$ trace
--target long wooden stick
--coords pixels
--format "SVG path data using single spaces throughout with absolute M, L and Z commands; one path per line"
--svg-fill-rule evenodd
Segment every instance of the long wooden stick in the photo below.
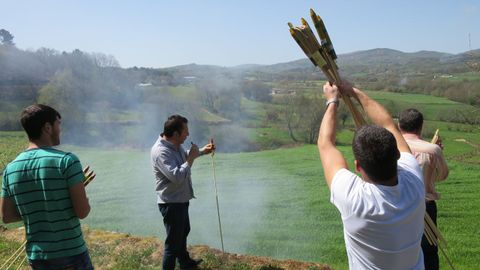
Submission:
M 14 253 L 0 269 L 9 269 L 18 259 L 23 252 L 26 242 L 24 242 Z M 9 265 L 4 268 L 2 267 L 8 263 L 8 264 Z
M 25 242 L 23 242 L 21 246 L 6 260 L 2 266 L 0 266 L 0 269 L 8 269 L 10 266 L 9 264 L 14 262 L 18 257 L 19 255 L 23 253 L 26 244 L 26 240 Z M 8 267 L 5 266 L 9 265 Z M 16 258 L 15 259 L 15 260 L 12 259 Z
M 426 224 L 425 223 L 424 234 L 427 240 L 430 245 L 435 246 L 437 245 L 435 238 L 433 236 L 433 232 L 432 232 L 430 227 Z
M 432 138 L 431 143 L 436 144 L 439 138 L 439 129 L 436 129 L 434 136 Z
M 455 269 L 452 263 L 444 250 L 443 247 L 439 246 L 440 251 L 441 251 L 450 267 L 452 270 L 456 270 Z
M 18 270 L 23 266 L 23 262 L 24 260 L 20 260 L 19 263 L 18 267 L 15 269 Z M 28 259 L 26 255 L 25 254 L 25 261 L 29 262 L 28 261 Z
M 214 155 L 214 154 L 213 150 L 211 156 L 212 160 L 212 164 L 213 176 L 215 193 L 216 203 L 217 214 L 218 220 L 220 237 L 221 241 L 222 252 L 226 252 L 224 250 L 224 245 L 222 228 L 220 216 L 219 204 L 218 195 L 217 185 L 216 176 L 216 169 Z
M 445 246 L 445 247 L 447 246 L 447 242 L 431 218 L 428 214 L 425 214 L 425 219 L 426 223 L 431 229 L 434 234 L 434 235 L 438 241 L 439 244 Z

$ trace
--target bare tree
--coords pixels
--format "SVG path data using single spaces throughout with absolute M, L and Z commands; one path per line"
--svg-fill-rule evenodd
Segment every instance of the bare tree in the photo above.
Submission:
M 298 118 L 296 114 L 295 104 L 294 99 L 295 98 L 291 96 L 287 96 L 285 99 L 284 106 L 284 110 L 287 127 L 289 134 L 289 135 L 294 142 L 298 142 L 298 141 L 294 134 L 294 130 L 298 125 Z
M 91 53 L 90 56 L 93 60 L 95 64 L 99 67 L 120 67 L 120 65 L 119 63 L 115 57 L 111 55 L 107 55 L 103 53 Z
M 324 114 L 325 108 L 324 101 L 319 93 L 315 93 L 308 96 L 303 95 L 293 96 L 295 95 L 286 96 L 284 104 L 284 110 L 287 127 L 289 134 L 293 141 L 298 142 L 300 137 L 305 143 L 313 144 L 316 143 L 319 127 Z

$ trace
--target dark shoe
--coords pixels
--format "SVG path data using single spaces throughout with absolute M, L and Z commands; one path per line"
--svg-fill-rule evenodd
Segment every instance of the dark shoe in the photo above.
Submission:
M 199 260 L 192 259 L 192 261 L 191 259 L 187 265 L 180 268 L 182 270 L 193 270 L 198 269 L 198 265 L 203 262 L 203 259 L 197 259 Z

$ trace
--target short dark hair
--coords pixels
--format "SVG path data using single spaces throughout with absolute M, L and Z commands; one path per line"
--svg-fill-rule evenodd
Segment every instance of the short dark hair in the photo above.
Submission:
M 60 120 L 61 116 L 60 113 L 53 108 L 49 106 L 41 104 L 34 104 L 27 107 L 22 111 L 21 118 L 21 123 L 28 136 L 29 140 L 34 140 L 40 138 L 43 126 L 47 123 L 53 124 L 59 117 Z
M 374 125 L 367 125 L 358 129 L 355 134 L 352 147 L 355 158 L 360 166 L 371 180 L 378 183 L 381 183 L 390 179 L 397 174 L 397 161 L 400 156 L 395 138 L 387 129 Z
M 165 135 L 168 139 L 169 138 L 173 136 L 176 131 L 180 134 L 183 130 L 184 126 L 184 124 L 188 124 L 188 119 L 180 115 L 171 115 L 164 124 L 164 128 L 163 133 L 160 135 L 163 136 Z
M 399 116 L 399 126 L 402 131 L 409 132 L 416 132 L 420 130 L 422 128 L 423 124 L 423 117 L 422 113 L 412 107 L 401 112 Z

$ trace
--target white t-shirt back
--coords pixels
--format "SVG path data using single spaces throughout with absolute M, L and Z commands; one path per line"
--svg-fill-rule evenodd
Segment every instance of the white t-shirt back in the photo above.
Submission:
M 421 241 L 424 229 L 425 204 L 424 200 L 425 194 L 422 172 L 415 157 L 408 153 L 402 153 L 398 163 L 398 184 L 394 186 L 387 186 L 369 183 L 364 181 L 357 175 L 345 169 L 339 170 L 334 176 L 331 187 L 331 201 L 341 213 L 344 229 L 344 236 L 350 269 L 387 269 L 391 270 L 424 269 L 423 256 L 421 248 Z

